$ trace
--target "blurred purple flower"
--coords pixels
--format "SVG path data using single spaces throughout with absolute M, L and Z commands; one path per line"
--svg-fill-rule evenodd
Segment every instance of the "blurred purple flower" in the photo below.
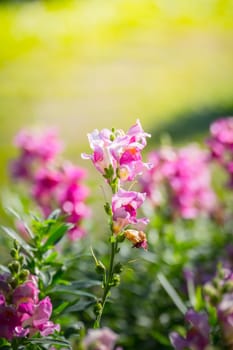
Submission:
M 203 350 L 207 349 L 208 345 L 210 345 L 209 341 L 210 333 L 210 327 L 208 323 L 208 316 L 204 313 L 198 313 L 191 309 L 186 312 L 185 319 L 190 325 L 190 329 L 188 330 L 185 338 L 179 335 L 178 333 L 174 332 L 170 334 L 170 340 L 172 344 L 176 350 L 184 350 L 187 348 L 191 350 Z

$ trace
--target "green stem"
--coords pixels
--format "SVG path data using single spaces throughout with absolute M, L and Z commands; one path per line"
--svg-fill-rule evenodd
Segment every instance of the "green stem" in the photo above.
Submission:
M 104 285 L 104 290 L 103 295 L 101 301 L 101 305 L 102 307 L 97 316 L 94 324 L 94 328 L 100 328 L 100 323 L 105 305 L 107 298 L 111 288 L 113 287 L 112 283 L 113 273 L 114 263 L 114 259 L 116 254 L 117 248 L 117 242 L 112 242 L 111 245 L 111 252 L 109 266 L 108 274 L 106 283 Z

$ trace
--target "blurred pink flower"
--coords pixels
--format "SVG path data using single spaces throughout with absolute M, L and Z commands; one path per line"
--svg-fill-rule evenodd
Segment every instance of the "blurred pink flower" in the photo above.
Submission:
M 194 144 L 190 146 L 176 150 L 169 147 L 150 153 L 149 158 L 149 162 L 153 164 L 152 168 L 143 175 L 140 180 L 142 190 L 146 192 L 153 206 L 167 206 L 173 215 L 182 217 L 186 219 L 194 218 L 201 214 L 209 214 L 216 208 L 216 197 L 214 192 L 211 187 L 211 179 L 210 172 L 207 160 L 207 154 Z
M 210 155 L 211 159 L 215 160 L 226 170 L 229 175 L 229 181 L 228 185 L 233 188 L 233 128 L 233 117 L 229 117 L 227 118 L 221 118 L 212 123 L 210 127 L 210 136 L 207 141 L 210 151 Z
M 50 129 L 39 133 L 34 133 L 27 130 L 23 130 L 18 133 L 15 138 L 15 143 L 16 147 L 20 149 L 23 155 L 29 155 L 33 158 L 39 159 L 45 162 L 50 161 L 55 158 L 56 155 L 61 152 L 62 148 L 62 144 L 58 139 L 56 131 L 54 129 Z
M 88 330 L 88 332 L 86 336 L 83 341 L 83 344 L 84 350 L 113 350 L 117 339 L 118 337 L 116 333 L 114 333 L 111 329 L 104 327 L 106 328 L 98 329 L 94 329 Z
M 55 130 L 48 130 L 37 134 L 27 130 L 22 130 L 16 135 L 15 140 L 15 146 L 19 149 L 20 153 L 19 157 L 10 163 L 10 170 L 11 176 L 15 179 L 33 180 L 32 179 L 35 172 L 35 168 L 39 168 L 44 165 L 52 162 L 61 150 L 62 148 L 61 142 L 58 139 Z
M 87 173 L 85 169 L 75 166 L 69 162 L 65 162 L 59 167 L 55 161 L 55 158 L 61 149 L 61 145 L 54 131 L 50 130 L 41 134 L 35 134 L 22 130 L 16 137 L 15 145 L 19 147 L 20 153 L 20 157 L 11 163 L 11 174 L 13 178 L 24 180 L 30 187 L 30 192 L 32 197 L 38 205 L 46 218 L 54 209 L 60 208 L 65 216 L 67 222 L 74 225 L 68 232 L 70 239 L 73 240 L 83 237 L 86 233 L 82 225 L 84 219 L 90 216 L 90 210 L 85 202 L 89 194 L 89 190 L 82 182 L 86 177 Z

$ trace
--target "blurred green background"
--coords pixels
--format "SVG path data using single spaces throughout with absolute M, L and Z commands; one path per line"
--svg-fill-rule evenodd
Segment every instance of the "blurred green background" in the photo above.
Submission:
M 12 139 L 19 129 L 25 126 L 56 126 L 67 145 L 67 154 L 79 164 L 89 166 L 80 159 L 80 152 L 89 150 L 86 134 L 95 128 L 112 127 L 129 128 L 139 117 L 146 130 L 152 133 L 150 148 L 157 142 L 161 133 L 170 133 L 177 142 L 198 139 L 207 129 L 210 121 L 221 115 L 229 115 L 233 109 L 233 0 L 104 0 L 50 1 L 0 1 L 0 114 L 1 130 L 0 147 L 1 183 L 6 181 L 6 162 L 15 152 L 12 146 Z

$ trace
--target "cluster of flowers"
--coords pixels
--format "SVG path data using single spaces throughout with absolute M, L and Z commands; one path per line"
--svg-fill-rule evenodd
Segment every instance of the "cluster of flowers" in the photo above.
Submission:
M 60 326 L 58 324 L 54 324 L 50 319 L 52 312 L 52 306 L 49 296 L 39 301 L 39 291 L 36 279 L 34 276 L 30 276 L 24 283 L 20 284 L 15 288 L 12 287 L 12 278 L 11 274 L 0 274 L 0 337 L 10 340 L 15 337 L 19 337 L 32 336 L 39 332 L 41 336 L 47 336 L 53 333 L 60 330 Z
M 215 338 L 220 340 L 220 344 L 221 346 L 225 345 L 231 349 L 233 348 L 233 275 L 232 270 L 224 268 L 218 271 L 218 273 L 212 281 L 206 283 L 203 288 L 204 299 L 205 303 L 211 306 L 216 311 L 216 321 L 217 323 L 215 328 L 219 334 L 215 334 Z M 190 325 L 185 338 L 175 332 L 171 333 L 170 338 L 172 344 L 176 350 L 183 350 L 187 348 L 193 350 L 204 350 L 211 349 L 213 333 L 211 337 L 211 328 L 209 322 L 209 318 L 207 314 L 203 312 L 197 312 L 191 309 L 185 314 L 185 319 Z M 216 332 L 212 328 L 212 333 Z M 210 310 L 208 306 L 205 309 Z
M 148 157 L 152 166 L 140 179 L 142 190 L 147 193 L 148 198 L 154 207 L 161 207 L 165 205 L 169 210 L 169 214 L 174 217 L 178 216 L 187 219 L 191 219 L 195 218 L 202 213 L 212 213 L 216 205 L 216 198 L 211 186 L 211 178 L 208 163 L 208 158 L 207 153 L 194 144 L 187 147 L 179 149 L 174 149 L 168 146 L 156 151 L 151 152 Z
M 217 161 L 221 166 L 223 166 L 229 175 L 229 186 L 232 187 L 233 185 L 233 117 L 223 118 L 217 120 L 211 124 L 210 129 L 210 138 L 206 141 L 210 149 L 212 159 Z
M 95 167 L 104 177 L 112 189 L 113 193 L 111 208 L 113 220 L 113 231 L 116 235 L 121 233 L 137 247 L 147 248 L 147 243 L 146 236 L 143 229 L 148 222 L 147 218 L 137 218 L 137 209 L 141 207 L 147 194 L 134 191 L 124 190 L 123 185 L 127 183 L 135 180 L 137 176 L 142 174 L 144 170 L 149 169 L 149 164 L 143 162 L 141 152 L 146 144 L 146 138 L 151 136 L 144 132 L 138 119 L 136 124 L 131 127 L 126 134 L 121 130 L 113 130 L 104 129 L 100 131 L 94 130 L 88 137 L 90 145 L 93 151 L 92 155 L 84 154 L 81 156 L 85 159 L 91 159 Z M 130 229 L 128 225 L 133 225 L 134 229 Z
M 62 149 L 62 146 L 58 139 L 56 134 L 52 129 L 42 134 L 34 134 L 23 129 L 16 137 L 15 144 L 20 151 L 19 157 L 11 162 L 10 167 L 11 176 L 16 180 L 22 180 L 29 184 L 31 189 L 31 195 L 41 209 L 46 218 L 56 207 L 62 209 L 63 213 L 66 217 L 68 222 L 72 224 L 72 228 L 68 232 L 69 238 L 73 240 L 81 237 L 85 235 L 85 231 L 81 225 L 84 219 L 89 216 L 90 211 L 85 202 L 89 192 L 88 188 L 83 185 L 82 181 L 86 176 L 86 171 L 82 168 L 75 166 L 68 162 L 61 165 L 57 166 L 56 158 Z

